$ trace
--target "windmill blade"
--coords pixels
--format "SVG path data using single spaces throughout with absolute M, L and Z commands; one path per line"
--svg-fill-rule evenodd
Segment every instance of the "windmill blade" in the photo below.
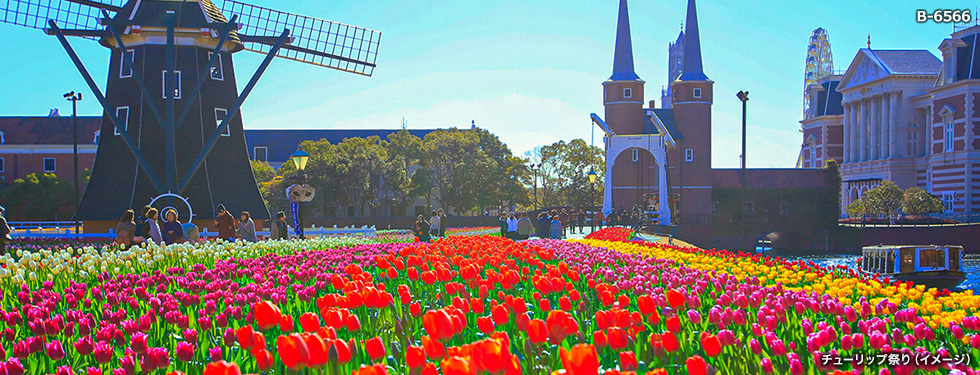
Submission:
M 233 14 L 238 16 L 241 27 L 238 32 L 247 50 L 268 54 L 276 37 L 284 29 L 291 30 L 292 42 L 279 50 L 277 56 L 284 58 L 362 75 L 371 76 L 374 70 L 380 41 L 381 33 L 377 31 L 310 17 L 292 14 L 230 0 L 225 0 L 222 5 L 222 12 L 229 16 Z
M 38 29 L 48 29 L 47 20 L 55 20 L 59 26 L 67 31 L 77 30 L 79 35 L 95 38 L 91 35 L 83 35 L 87 32 L 92 32 L 102 29 L 100 9 L 105 9 L 117 13 L 128 0 L 104 0 L 100 1 L 80 0 L 0 0 L 0 22 Z

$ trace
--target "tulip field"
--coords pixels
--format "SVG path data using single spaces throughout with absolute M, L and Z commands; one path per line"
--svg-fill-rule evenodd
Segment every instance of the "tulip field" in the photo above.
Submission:
M 383 232 L 376 238 L 329 238 L 251 243 L 210 242 L 122 249 L 110 245 L 22 249 L 0 258 L 0 335 L 0 374 L 126 374 L 355 374 L 473 375 L 478 374 L 698 374 L 976 374 L 980 357 L 980 297 L 970 292 L 946 292 L 860 275 L 847 268 L 820 268 L 816 264 L 721 251 L 677 247 L 641 242 L 626 228 L 607 228 L 580 240 L 532 240 L 516 242 L 492 234 L 495 228 L 453 230 L 447 237 L 426 244 L 405 240 L 406 232 Z

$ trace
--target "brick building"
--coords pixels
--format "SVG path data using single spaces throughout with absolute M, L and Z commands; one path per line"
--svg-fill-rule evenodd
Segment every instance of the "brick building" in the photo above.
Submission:
M 980 62 L 976 58 L 980 26 L 957 28 L 951 36 L 940 43 L 941 60 L 927 50 L 883 50 L 866 48 L 859 50 L 843 75 L 828 77 L 808 90 L 811 99 L 827 97 L 829 110 L 801 120 L 804 134 L 803 166 L 820 166 L 831 158 L 842 161 L 842 209 L 885 180 L 894 181 L 900 188 L 919 187 L 941 198 L 948 214 L 966 219 L 980 212 L 980 177 L 974 172 L 980 164 L 980 129 L 975 125 L 980 119 L 975 116 L 974 104 L 980 97 Z
M 74 181 L 72 117 L 68 116 L 59 116 L 56 109 L 47 117 L 0 117 L 0 179 L 9 184 L 32 173 L 52 173 L 67 181 Z M 79 177 L 85 169 L 91 170 L 94 161 L 100 135 L 101 117 L 78 117 L 78 127 Z

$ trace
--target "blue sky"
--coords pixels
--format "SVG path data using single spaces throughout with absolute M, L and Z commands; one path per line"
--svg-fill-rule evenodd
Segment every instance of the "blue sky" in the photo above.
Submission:
M 467 127 L 471 121 L 499 135 L 518 155 L 539 145 L 577 138 L 591 139 L 589 112 L 603 114 L 601 84 L 611 73 L 618 0 L 455 1 L 289 1 L 253 0 L 253 4 L 383 31 L 377 70 L 370 78 L 284 60 L 273 63 L 242 108 L 246 128 L 398 128 L 404 116 L 410 128 Z M 750 90 L 748 160 L 749 167 L 792 167 L 799 151 L 804 61 L 809 33 L 818 26 L 829 30 L 837 69 L 845 69 L 871 32 L 873 49 L 926 49 L 938 55 L 937 47 L 951 31 L 950 24 L 915 23 L 915 10 L 925 5 L 923 1 L 865 2 L 843 1 L 795 2 L 700 0 L 698 6 L 705 74 L 716 82 L 713 115 L 713 167 L 721 168 L 738 166 L 741 108 L 735 94 L 738 90 Z M 0 60 L 0 115 L 45 115 L 52 106 L 70 114 L 70 107 L 60 96 L 70 90 L 89 92 L 57 40 L 38 31 L 0 23 L 0 37 L 5 51 Z M 653 1 L 634 0 L 629 2 L 636 73 L 646 81 L 647 99 L 659 100 L 660 88 L 666 84 L 667 44 L 678 36 L 687 0 Z M 91 41 L 75 39 L 71 41 L 100 85 L 104 85 L 108 50 Z M 240 89 L 262 58 L 245 51 L 234 56 Z M 95 115 L 102 113 L 96 101 L 89 97 L 80 104 L 80 114 Z M 975 9 L 976 3 L 945 1 L 942 8 Z

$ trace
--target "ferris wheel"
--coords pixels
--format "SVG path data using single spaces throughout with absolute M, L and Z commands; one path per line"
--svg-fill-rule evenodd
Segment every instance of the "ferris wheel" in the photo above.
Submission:
M 806 95 L 806 89 L 810 84 L 814 84 L 820 79 L 833 74 L 833 60 L 829 36 L 824 28 L 816 28 L 811 34 L 807 51 L 805 74 L 804 95 L 804 112 L 805 118 L 811 117 L 810 104 L 810 100 L 808 95 Z

